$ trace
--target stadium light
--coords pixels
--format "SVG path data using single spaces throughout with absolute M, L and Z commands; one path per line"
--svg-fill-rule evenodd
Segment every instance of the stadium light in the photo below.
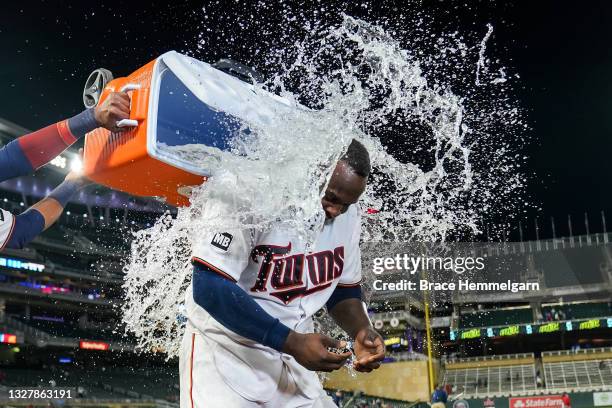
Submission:
M 77 172 L 81 172 L 83 168 L 83 164 L 80 158 L 80 157 L 77 156 L 73 158 L 71 162 L 71 170 Z
M 61 155 L 56 157 L 49 163 L 59 168 L 64 169 L 65 169 L 67 164 L 67 160 L 65 156 Z

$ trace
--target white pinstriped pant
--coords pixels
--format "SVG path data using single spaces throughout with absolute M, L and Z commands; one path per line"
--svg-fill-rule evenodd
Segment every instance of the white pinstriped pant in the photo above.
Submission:
M 248 400 L 231 388 L 220 375 L 213 359 L 212 353 L 214 340 L 210 339 L 188 324 L 182 341 L 179 364 L 180 374 L 180 408 L 252 408 L 256 407 L 275 408 L 326 408 L 336 407 L 331 398 L 327 396 L 321 387 L 321 397 L 314 400 L 308 398 L 301 393 L 285 369 L 282 373 L 276 393 L 269 401 L 263 402 Z

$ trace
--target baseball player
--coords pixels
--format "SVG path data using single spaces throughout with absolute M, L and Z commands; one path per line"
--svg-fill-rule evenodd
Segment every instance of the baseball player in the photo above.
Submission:
M 0 148 L 0 182 L 12 178 L 29 174 L 46 164 L 87 133 L 101 126 L 113 131 L 122 130 L 116 127 L 116 122 L 129 117 L 130 107 L 129 96 L 125 93 L 112 93 L 104 102 L 95 108 L 86 110 L 75 116 L 18 138 Z M 0 208 L 0 250 L 6 248 L 22 248 L 44 230 L 51 226 L 60 216 L 72 195 L 89 182 L 74 173 L 70 173 L 63 182 L 46 197 L 21 214 L 16 216 Z
M 322 201 L 326 221 L 317 236 L 312 250 L 308 251 L 303 240 L 293 231 L 280 227 L 261 232 L 247 229 L 210 232 L 195 244 L 192 261 L 194 269 L 192 282 L 186 293 L 187 328 L 182 343 L 180 358 L 181 408 L 223 407 L 333 407 L 333 401 L 324 392 L 315 371 L 331 371 L 341 368 L 352 354 L 332 352 L 327 348 L 343 348 L 347 344 L 314 332 L 312 316 L 324 306 L 340 327 L 354 339 L 354 369 L 367 373 L 379 367 L 385 350 L 382 338 L 372 327 L 361 300 L 360 213 L 356 203 L 365 189 L 370 167 L 369 153 L 361 143 L 353 141 L 342 159 L 338 162 Z M 231 204 L 221 197 L 211 197 L 204 211 L 211 217 L 227 217 L 234 211 Z

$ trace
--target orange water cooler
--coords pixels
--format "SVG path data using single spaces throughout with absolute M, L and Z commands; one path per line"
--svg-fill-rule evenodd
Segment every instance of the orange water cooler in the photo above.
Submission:
M 214 165 L 221 154 L 231 154 L 232 140 L 240 131 L 271 122 L 274 117 L 292 108 L 286 100 L 261 90 L 255 90 L 254 86 L 205 63 L 170 50 L 128 76 L 104 83 L 110 73 L 104 70 L 96 70 L 87 82 L 84 97 L 87 107 L 104 100 L 110 92 L 127 91 L 131 98 L 130 119 L 118 124 L 125 127 L 126 131 L 114 133 L 100 127 L 86 136 L 83 162 L 85 175 L 97 183 L 138 196 L 156 197 L 176 206 L 189 205 L 188 192 L 214 174 Z M 192 155 L 195 147 L 199 154 Z

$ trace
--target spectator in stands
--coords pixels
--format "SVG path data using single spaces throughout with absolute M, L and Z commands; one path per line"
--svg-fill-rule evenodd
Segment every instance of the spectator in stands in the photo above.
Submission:
M 431 408 L 444 408 L 448 399 L 448 396 L 446 392 L 443 388 L 442 386 L 436 386 L 436 388 L 433 393 L 432 396 L 431 403 L 432 401 Z
M 107 99 L 95 108 L 88 109 L 71 118 L 18 138 L 0 148 L 0 182 L 16 177 L 29 174 L 46 164 L 87 133 L 99 127 L 103 127 L 112 131 L 120 131 L 116 124 L 120 120 L 129 118 L 130 100 L 126 93 L 111 93 Z M 0 209 L 0 251 L 4 248 L 22 248 L 44 230 L 50 227 L 59 217 L 70 198 L 87 183 L 85 179 L 71 172 L 63 182 L 45 198 L 21 214 L 16 216 L 7 211 Z
M 538 369 L 536 372 L 536 382 L 537 388 L 542 388 L 543 386 L 543 381 L 541 377 L 540 372 Z
M 563 408 L 571 408 L 571 402 L 568 393 L 564 392 L 562 395 Z

